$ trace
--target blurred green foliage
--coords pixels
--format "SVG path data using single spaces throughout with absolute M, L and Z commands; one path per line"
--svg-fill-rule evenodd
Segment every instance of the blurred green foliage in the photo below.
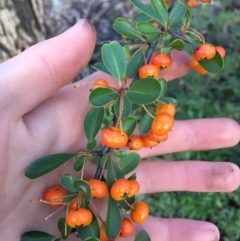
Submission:
M 179 102 L 179 106 L 176 118 L 182 120 L 187 119 L 204 118 L 225 117 L 234 119 L 240 123 L 240 18 L 240 2 L 236 0 L 230 1 L 215 1 L 211 4 L 201 4 L 196 8 L 192 9 L 193 20 L 192 27 L 204 35 L 206 41 L 216 45 L 221 45 L 226 49 L 227 53 L 224 70 L 218 75 L 213 75 L 201 76 L 192 71 L 185 77 L 169 83 L 167 95 L 176 98 Z M 169 217 L 186 218 L 200 220 L 204 220 L 215 223 L 219 227 L 221 235 L 221 241 L 240 241 L 240 188 L 232 193 L 193 193 L 187 192 L 161 193 L 144 197 L 150 205 L 152 214 L 162 217 L 171 218 Z M 240 166 L 240 144 L 232 148 L 221 149 L 212 151 L 192 152 L 187 152 L 165 155 L 164 158 L 168 160 L 195 160 L 218 161 L 228 161 L 233 162 Z

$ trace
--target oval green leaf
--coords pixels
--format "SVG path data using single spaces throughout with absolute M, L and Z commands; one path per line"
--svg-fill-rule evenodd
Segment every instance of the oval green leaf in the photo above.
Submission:
M 160 96 L 159 100 L 164 103 L 167 104 L 171 103 L 175 105 L 176 108 L 178 105 L 178 101 L 176 99 L 169 97 Z
M 160 95 L 162 96 L 166 93 L 167 89 L 167 82 L 164 78 L 160 78 L 159 80 L 161 87 L 161 91 Z
M 25 176 L 29 178 L 30 179 L 34 179 L 42 176 L 46 174 L 51 172 L 67 162 L 68 161 L 75 156 L 76 156 L 76 153 L 58 153 L 60 154 L 55 154 L 43 157 L 35 161 L 28 166 L 25 172 Z
M 151 125 L 153 121 L 153 118 L 146 112 L 142 118 L 139 125 L 139 130 L 141 134 L 147 134 L 151 129 Z M 152 108 L 148 108 L 149 113 L 153 115 L 154 115 L 154 109 Z
M 65 240 L 67 239 L 71 232 L 71 228 L 67 225 L 66 224 L 66 219 L 64 218 L 60 218 L 58 221 L 58 230 L 60 231 L 61 237 Z M 65 228 L 66 226 L 66 230 L 65 232 Z
M 115 152 L 114 151 L 114 155 L 119 158 L 121 158 L 119 159 L 123 158 L 127 156 L 127 152 L 125 151 L 120 150 Z
M 73 185 L 78 191 L 82 193 L 86 201 L 89 201 L 91 197 L 91 191 L 92 193 L 91 188 L 88 182 L 83 180 L 76 180 L 73 184 Z
M 75 193 L 79 191 L 73 186 L 74 182 L 78 179 L 76 177 L 71 174 L 63 174 L 65 175 L 61 176 L 60 181 L 61 185 L 66 189 L 71 192 Z
M 224 63 L 222 58 L 220 54 L 216 51 L 216 54 L 214 58 L 209 60 L 205 60 L 199 61 L 199 64 L 210 73 L 216 74 L 219 73 L 224 66 Z
M 79 195 L 77 194 L 69 194 L 68 196 L 64 197 L 64 203 L 69 203 L 73 200 Z
M 154 12 L 151 8 L 137 0 L 130 0 L 130 2 L 134 5 L 142 12 L 146 15 L 155 20 L 161 23 L 162 19 L 163 18 L 159 17 L 159 15 Z
M 84 227 L 84 226 L 77 227 L 77 232 L 80 239 L 85 241 L 86 239 L 94 237 L 98 239 L 100 238 L 100 229 L 98 221 L 94 213 L 92 213 L 93 217 L 93 219 L 90 225 Z M 84 207 L 91 211 L 89 207 Z
M 98 62 L 91 66 L 93 69 L 101 71 L 105 73 L 110 74 L 110 73 L 104 64 L 105 63 L 100 62 Z
M 151 78 L 145 78 L 140 80 L 139 80 L 132 85 L 126 92 L 127 97 L 133 102 L 139 104 L 139 105 L 144 104 L 149 104 L 155 101 L 159 98 L 160 94 L 161 88 L 159 81 L 155 79 Z
M 136 127 L 137 123 L 135 119 L 136 118 L 130 117 L 128 117 L 122 120 L 122 127 L 126 132 L 129 137 L 134 131 Z
M 87 144 L 87 148 L 89 152 L 90 151 L 94 149 L 97 145 L 97 140 L 95 139 L 91 139 L 93 140 L 89 140 Z
M 140 48 L 132 55 L 127 65 L 126 76 L 129 78 L 133 78 L 138 74 L 139 68 L 143 65 L 144 61 L 144 57 L 143 48 Z
M 164 1 L 165 0 L 150 0 L 151 5 L 153 9 L 157 14 L 159 18 L 159 22 L 163 24 L 161 25 L 166 25 L 168 20 L 168 13 L 166 5 Z
M 100 241 L 100 239 L 92 237 L 88 238 L 83 241 Z
M 141 159 L 139 154 L 134 152 L 129 153 L 125 158 L 120 159 L 119 163 L 118 163 L 125 175 L 131 172 L 136 169 L 136 168 L 140 163 Z
M 151 19 L 150 17 L 143 13 L 139 13 L 135 15 L 133 19 L 134 19 L 135 22 L 142 21 L 147 21 Z
M 162 32 L 151 23 L 143 21 L 139 21 L 141 22 L 138 22 L 136 26 L 137 30 L 140 34 L 148 36 L 151 35 L 156 35 L 161 33 Z
M 158 35 L 147 36 L 147 42 L 154 42 L 159 40 L 160 39 L 162 35 L 160 34 L 156 34 Z
M 37 231 L 31 231 L 24 233 L 21 237 L 21 241 L 51 241 L 57 238 L 57 237 L 52 235 L 45 232 Z
M 132 106 L 130 100 L 127 98 L 129 97 L 123 96 L 123 100 L 121 102 L 120 99 L 122 97 L 118 96 L 116 99 L 116 101 L 114 103 L 114 110 L 117 117 L 118 115 L 118 118 L 121 114 L 121 119 L 123 119 L 129 116 L 132 110 Z M 122 111 L 122 115 L 121 113 Z
M 94 106 L 103 106 L 107 104 L 115 99 L 117 95 L 117 92 L 109 88 L 99 88 L 95 89 L 90 93 L 89 98 L 90 103 Z
M 170 27 L 178 23 L 179 23 L 179 21 L 183 18 L 187 11 L 187 9 L 185 5 L 179 1 L 179 2 L 172 10 L 169 16 L 168 25 L 168 27 Z
M 174 48 L 172 49 L 176 49 L 180 51 L 184 50 L 185 46 L 185 42 L 181 39 L 176 39 L 172 41 L 168 46 Z
M 144 41 L 144 39 L 137 31 L 135 27 L 131 22 L 124 18 L 117 18 L 114 23 L 113 26 L 114 30 L 120 34 L 132 39 L 139 39 Z
M 85 161 L 86 161 L 87 156 L 86 155 L 82 155 L 78 157 L 75 162 L 73 166 L 73 169 L 76 171 L 80 171 L 81 170 L 83 166 Z
M 134 241 L 151 241 L 151 239 L 146 231 L 142 230 L 138 233 L 138 234 Z
M 114 239 L 119 235 L 121 224 L 121 216 L 118 204 L 111 196 L 109 196 L 108 205 L 107 215 L 106 224 L 106 236 L 110 239 Z
M 108 70 L 111 74 L 118 82 L 122 82 L 126 71 L 126 60 L 122 46 L 117 42 L 115 41 L 113 41 L 108 44 L 104 44 L 102 47 L 102 58 L 105 65 Z

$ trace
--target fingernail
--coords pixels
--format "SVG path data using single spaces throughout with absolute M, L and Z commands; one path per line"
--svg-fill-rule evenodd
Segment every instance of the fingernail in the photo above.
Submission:
M 76 24 L 76 25 L 79 24 L 84 27 L 91 30 L 91 31 L 95 32 L 96 30 L 95 31 L 95 26 L 87 19 L 83 19 L 79 20 Z

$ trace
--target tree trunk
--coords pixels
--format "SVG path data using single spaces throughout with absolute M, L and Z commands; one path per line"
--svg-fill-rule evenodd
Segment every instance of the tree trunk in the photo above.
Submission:
M 13 57 L 27 48 L 32 45 L 40 41 L 44 40 L 45 36 L 45 29 L 43 23 L 43 13 L 42 0 L 0 0 L 0 62 L 2 62 L 9 58 Z

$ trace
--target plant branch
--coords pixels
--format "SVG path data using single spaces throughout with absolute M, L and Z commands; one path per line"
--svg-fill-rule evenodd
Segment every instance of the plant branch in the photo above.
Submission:
M 193 47 L 196 48 L 196 45 L 194 43 L 187 39 L 182 35 L 177 33 L 173 33 L 172 31 L 168 30 L 168 33 L 174 37 L 174 38 L 178 38 L 183 40 L 185 42 L 189 44 Z
M 145 43 L 145 42 L 141 40 L 129 39 L 130 40 L 115 40 L 113 41 L 117 41 L 119 44 L 123 45 L 132 44 L 141 44 Z M 96 47 L 100 47 L 105 44 L 112 42 L 113 40 L 105 40 L 101 41 L 97 41 L 96 43 Z

